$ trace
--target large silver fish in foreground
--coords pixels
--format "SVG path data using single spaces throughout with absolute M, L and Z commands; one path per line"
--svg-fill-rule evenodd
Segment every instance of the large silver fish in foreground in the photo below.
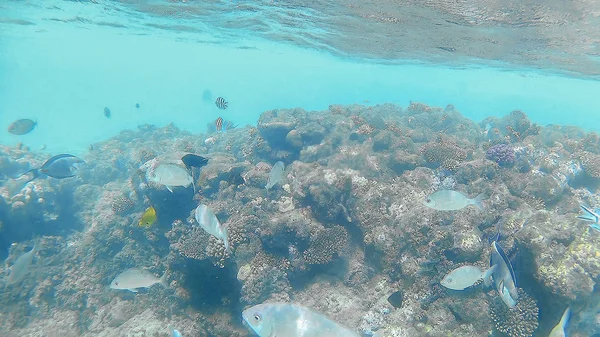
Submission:
M 195 188 L 193 178 L 190 172 L 186 166 L 181 160 L 181 157 L 177 160 L 168 160 L 161 158 L 155 158 L 141 165 L 140 169 L 146 171 L 146 181 L 153 182 L 165 186 L 171 192 L 173 192 L 173 187 L 180 186 L 186 188 L 191 185 Z
M 200 204 L 195 211 L 195 218 L 199 225 L 208 233 L 214 236 L 219 239 L 222 239 L 224 243 L 226 251 L 231 254 L 231 249 L 228 240 L 228 230 L 226 225 L 222 225 L 219 221 L 214 213 L 208 206 L 204 204 Z
M 516 279 L 514 271 L 510 261 L 503 250 L 496 241 L 493 241 L 491 245 L 490 267 L 495 267 L 492 272 L 491 277 L 494 287 L 497 291 L 503 301 L 509 308 L 513 308 L 516 304 L 518 300 L 518 294 L 516 284 Z M 489 278 L 485 278 L 484 281 L 486 285 L 490 286 Z
M 249 308 L 243 311 L 242 315 L 244 320 L 257 335 L 261 337 L 359 337 L 359 334 L 354 332 L 319 313 L 308 308 L 298 305 L 290 303 L 263 303 Z

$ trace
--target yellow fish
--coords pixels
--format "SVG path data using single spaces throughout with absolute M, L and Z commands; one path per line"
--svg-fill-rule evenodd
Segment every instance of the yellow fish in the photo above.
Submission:
M 138 226 L 145 227 L 149 227 L 155 223 L 157 219 L 156 209 L 155 211 L 154 207 L 150 206 L 145 211 L 138 223 Z

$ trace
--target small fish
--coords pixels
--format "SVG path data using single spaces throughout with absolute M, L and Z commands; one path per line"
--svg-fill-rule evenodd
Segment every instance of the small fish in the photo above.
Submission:
M 170 325 L 168 325 L 169 332 L 171 333 L 172 337 L 182 337 L 181 333 L 177 330 L 175 329 Z
M 496 266 L 491 267 L 484 272 L 480 268 L 476 266 L 467 265 L 455 269 L 446 275 L 442 280 L 440 284 L 446 288 L 453 290 L 463 290 L 472 286 L 479 280 L 484 279 L 491 277 L 493 270 L 495 270 Z
M 485 194 L 479 194 L 475 199 L 470 199 L 460 192 L 451 190 L 438 190 L 426 198 L 423 202 L 424 205 L 432 209 L 444 211 L 459 210 L 469 205 L 473 205 L 479 209 L 483 209 L 482 201 Z
M 116 276 L 110 285 L 110 289 L 121 290 L 128 290 L 137 294 L 137 288 L 148 288 L 157 283 L 159 283 L 167 289 L 169 286 L 167 280 L 167 271 L 159 278 L 147 270 L 140 268 L 131 268 Z
M 10 124 L 8 128 L 8 132 L 9 132 L 16 135 L 22 135 L 26 134 L 30 132 L 34 129 L 37 124 L 38 123 L 30 119 L 19 119 Z
M 491 245 L 490 267 L 495 267 L 491 274 L 491 279 L 498 293 L 501 297 L 503 301 L 509 308 L 513 308 L 516 304 L 518 297 L 516 277 L 510 261 L 501 247 L 496 241 L 493 241 Z M 490 286 L 490 278 L 488 277 L 483 279 L 486 286 Z
M 140 104 L 138 103 L 136 103 L 135 106 L 138 110 L 140 108 Z
M 354 332 L 332 320 L 322 314 L 302 306 L 290 303 L 263 303 L 246 309 L 242 313 L 243 319 L 256 334 L 261 337 L 347 337 L 359 337 L 358 333 Z
M 280 181 L 281 181 L 284 175 L 284 171 L 285 167 L 284 163 L 278 160 L 272 168 L 269 175 L 268 181 L 265 187 L 266 187 L 267 191 L 270 189 Z
M 223 97 L 218 97 L 215 102 L 216 105 L 219 109 L 224 110 L 228 108 L 228 104 Z
M 201 204 L 195 209 L 195 218 L 199 225 L 208 233 L 214 236 L 219 239 L 222 239 L 224 243 L 226 251 L 231 254 L 231 249 L 228 240 L 228 229 L 226 225 L 221 225 L 213 211 L 207 205 Z
M 588 225 L 593 229 L 600 232 L 600 216 L 597 214 L 599 210 L 598 209 L 592 210 L 582 205 L 580 205 L 580 206 L 585 213 L 584 215 L 581 215 L 576 218 L 590 222 L 592 222 L 592 223 Z
M 181 159 L 185 165 L 189 170 L 192 167 L 200 168 L 208 164 L 208 159 L 194 154 L 185 154 Z
M 29 270 L 29 268 L 32 262 L 36 252 L 36 245 L 35 243 L 31 250 L 23 254 L 16 259 L 14 263 L 9 269 L 9 273 L 7 281 L 7 284 L 14 284 L 19 282 L 24 279 Z
M 169 191 L 173 193 L 172 188 L 176 186 L 187 187 L 191 185 L 195 188 L 193 179 L 190 173 L 185 167 L 169 163 L 157 163 L 151 166 L 146 172 L 146 176 L 147 180 L 160 184 L 165 185 Z
M 390 295 L 387 299 L 388 303 L 396 308 L 400 308 L 402 307 L 403 299 L 403 292 L 400 290 L 398 290 Z
M 107 107 L 105 107 L 104 110 L 104 114 L 106 118 L 110 118 L 111 116 L 111 110 Z
M 138 226 L 143 227 L 149 227 L 153 225 L 157 220 L 157 216 L 155 208 L 153 206 L 149 206 L 145 211 L 140 219 L 138 223 Z
M 216 132 L 222 132 L 226 130 L 223 127 L 223 119 L 222 117 L 218 117 L 215 121 L 215 126 Z
M 559 322 L 552 330 L 549 335 L 549 337 L 565 337 L 566 335 L 565 329 L 568 324 L 570 318 L 571 312 L 570 308 L 568 307 L 564 312 Z
M 34 180 L 42 174 L 57 179 L 62 179 L 76 176 L 77 172 L 85 162 L 81 159 L 75 156 L 68 154 L 62 154 L 51 157 L 39 168 L 31 169 L 23 173 L 14 179 L 17 179 L 27 174 L 32 173 L 32 178 L 27 182 Z

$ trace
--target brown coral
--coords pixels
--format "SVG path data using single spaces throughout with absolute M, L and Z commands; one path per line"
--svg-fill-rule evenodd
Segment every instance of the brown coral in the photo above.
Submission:
M 346 245 L 348 243 L 349 237 L 347 230 L 342 226 L 336 225 L 334 227 L 318 232 L 313 238 L 308 249 L 303 253 L 305 261 L 309 264 L 325 264 L 331 261 L 331 259 L 343 249 Z
M 442 137 L 438 137 L 435 141 L 423 145 L 420 150 L 421 153 L 429 163 L 434 163 L 438 164 L 444 168 L 450 170 L 456 170 L 461 163 L 464 162 L 468 155 L 467 151 L 461 148 L 455 143 L 449 140 L 442 139 Z
M 518 289 L 519 300 L 514 308 L 508 308 L 499 297 L 495 297 L 490 304 L 489 311 L 489 315 L 493 322 L 496 329 L 509 337 L 530 337 L 539 325 L 538 320 L 538 316 L 539 310 L 535 300 L 521 289 Z

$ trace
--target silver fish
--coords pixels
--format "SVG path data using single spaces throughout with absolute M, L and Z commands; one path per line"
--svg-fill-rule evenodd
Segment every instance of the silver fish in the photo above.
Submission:
M 482 201 L 485 194 L 481 194 L 472 200 L 460 192 L 451 190 L 438 190 L 426 198 L 423 202 L 424 205 L 432 209 L 446 211 L 459 210 L 469 205 L 473 205 L 479 209 L 483 209 Z
M 249 308 L 243 311 L 242 315 L 244 320 L 257 335 L 261 337 L 338 337 L 359 337 L 359 334 L 354 332 L 319 313 L 308 308 L 299 305 L 288 303 L 263 303 Z
M 170 325 L 168 325 L 168 328 L 172 336 L 173 337 L 182 337 L 181 333 L 177 330 L 175 329 Z
M 551 331 L 549 335 L 549 337 L 565 337 L 566 335 L 565 329 L 568 324 L 570 317 L 571 311 L 569 307 L 564 311 L 564 312 L 559 322 Z
M 214 236 L 219 239 L 223 240 L 225 247 L 226 251 L 231 254 L 231 249 L 228 240 L 228 229 L 226 225 L 221 225 L 219 221 L 213 211 L 208 206 L 204 204 L 200 204 L 195 211 L 195 218 L 199 225 L 208 233 Z
M 9 273 L 7 281 L 7 284 L 14 284 L 19 282 L 23 280 L 28 272 L 36 252 L 36 244 L 34 244 L 33 248 L 29 251 L 23 254 L 16 259 L 14 263 L 9 269 Z
M 491 267 L 484 272 L 480 268 L 476 266 L 467 265 L 455 269 L 446 275 L 441 281 L 441 285 L 449 289 L 456 290 L 463 290 L 474 285 L 478 281 L 481 279 L 489 278 L 496 267 L 495 266 Z
M 284 171 L 285 167 L 284 163 L 278 160 L 272 168 L 269 175 L 268 181 L 265 187 L 266 187 L 267 190 L 271 189 L 274 185 L 281 181 L 284 175 Z
M 170 287 L 167 282 L 167 271 L 159 278 L 146 269 L 138 268 L 131 268 L 116 276 L 110 285 L 110 289 L 121 290 L 127 290 L 136 293 L 138 288 L 148 288 L 157 283 L 159 283 L 166 288 Z
M 179 186 L 187 188 L 191 185 L 195 188 L 192 176 L 186 168 L 178 165 L 166 163 L 159 163 L 155 166 L 151 166 L 146 172 L 146 176 L 147 180 L 166 186 L 169 191 L 173 192 L 172 187 Z
M 516 278 L 511 264 L 508 258 L 502 249 L 494 240 L 491 245 L 492 248 L 490 260 L 490 267 L 496 266 L 491 275 L 492 280 L 495 288 L 505 304 L 510 308 L 512 308 L 516 305 L 518 298 L 518 294 L 516 286 Z M 486 285 L 490 285 L 489 278 L 485 278 L 484 281 Z

